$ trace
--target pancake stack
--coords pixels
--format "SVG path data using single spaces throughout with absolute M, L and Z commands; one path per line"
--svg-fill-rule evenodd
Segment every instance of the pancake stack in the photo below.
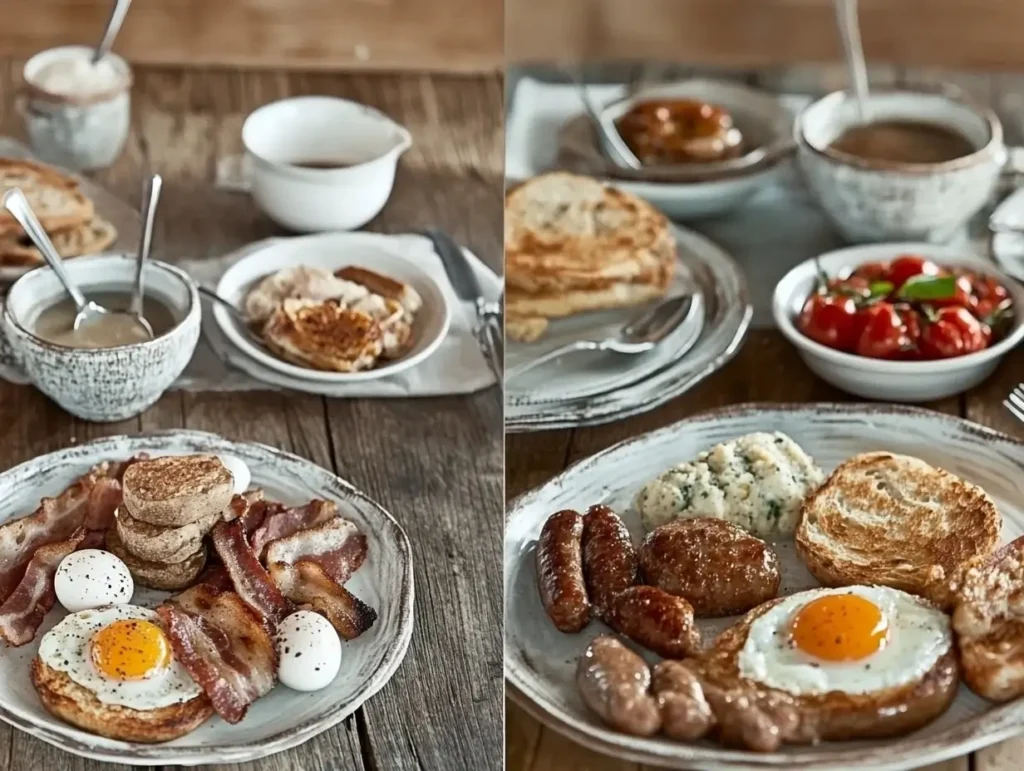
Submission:
M 221 461 L 214 456 L 194 455 L 158 458 L 134 463 L 125 471 L 123 479 L 123 501 L 116 513 L 116 526 L 107 532 L 107 548 L 126 564 L 136 583 L 150 588 L 171 591 L 182 589 L 192 584 L 206 563 L 208 551 L 203 539 L 221 518 L 233 495 L 233 478 Z
M 115 227 L 95 213 L 93 203 L 81 190 L 77 181 L 53 168 L 27 160 L 0 158 L 0 197 L 13 188 L 20 188 L 58 252 L 64 259 L 101 252 L 112 244 L 118 235 Z M 18 266 L 33 267 L 44 263 L 42 256 L 9 212 L 0 209 L 0 266 Z

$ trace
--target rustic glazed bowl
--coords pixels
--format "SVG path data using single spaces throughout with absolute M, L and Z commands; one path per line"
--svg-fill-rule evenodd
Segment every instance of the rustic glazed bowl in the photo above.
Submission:
M 966 138 L 976 150 L 971 154 L 945 162 L 928 164 L 902 163 L 856 157 L 829 148 L 858 118 L 854 98 L 847 92 L 834 92 L 811 104 L 799 114 L 795 126 L 798 165 L 810 190 L 841 235 L 850 242 L 905 241 L 946 242 L 988 202 L 1007 159 L 1002 127 L 994 112 L 975 106 L 953 93 L 933 93 L 905 90 L 880 90 L 871 93 L 868 104 L 871 121 L 908 120 L 934 124 L 954 130 Z
M 99 422 L 113 422 L 133 417 L 151 406 L 184 370 L 194 351 L 200 334 L 201 306 L 195 284 L 182 270 L 155 260 L 146 265 L 145 292 L 164 303 L 178 322 L 171 330 L 153 340 L 103 349 L 76 349 L 52 343 L 37 337 L 32 331 L 41 312 L 64 297 L 64 290 L 50 267 L 40 267 L 26 274 L 11 287 L 5 305 L 1 324 L 15 362 L 31 383 L 70 413 L 82 419 Z M 134 255 L 103 255 L 78 258 L 65 264 L 69 274 L 87 296 L 96 291 L 132 291 L 135 267 Z

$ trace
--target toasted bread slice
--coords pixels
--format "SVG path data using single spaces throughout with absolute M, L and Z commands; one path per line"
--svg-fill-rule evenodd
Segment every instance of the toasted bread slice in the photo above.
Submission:
M 561 318 L 587 312 L 641 305 L 663 296 L 666 292 L 668 285 L 666 272 L 665 278 L 649 283 L 617 283 L 609 286 L 587 289 L 551 290 L 540 292 L 526 292 L 511 286 L 506 293 L 506 312 L 518 318 L 526 317 Z
M 883 452 L 858 455 L 841 464 L 818 490 L 805 499 L 795 537 L 797 551 L 815 577 L 827 586 L 866 584 L 884 585 L 922 596 L 948 609 L 948 585 L 962 565 L 992 553 L 1000 538 L 1001 518 L 993 501 L 981 488 L 917 458 Z
M 115 525 L 121 542 L 126 550 L 142 560 L 161 563 L 176 563 L 184 561 L 201 550 L 203 538 L 222 517 L 224 512 L 217 512 L 206 519 L 178 527 L 164 527 L 150 524 L 131 516 L 123 506 L 115 511 Z
M 83 194 L 75 180 L 46 165 L 23 159 L 0 158 L 0 197 L 15 187 L 21 189 L 43 228 L 49 232 L 76 226 L 86 222 L 94 216 L 93 202 Z M 8 211 L 0 209 L 0 234 L 23 234 L 21 227 Z
M 101 252 L 116 240 L 117 231 L 113 224 L 99 217 L 94 217 L 89 221 L 50 233 L 51 241 L 61 257 L 67 259 Z M 0 265 L 19 265 L 30 266 L 43 264 L 43 256 L 31 242 L 27 235 L 12 232 L 5 235 L 0 235 Z
M 422 306 L 422 299 L 412 286 L 391 277 L 380 274 L 366 268 L 355 266 L 347 266 L 334 272 L 335 277 L 364 286 L 372 293 L 398 302 L 409 317 L 417 313 Z
M 45 708 L 55 716 L 90 733 L 122 741 L 152 743 L 164 742 L 189 734 L 213 714 L 213 708 L 205 693 L 183 703 L 150 710 L 138 710 L 119 705 L 104 704 L 90 691 L 74 682 L 67 674 L 47 666 L 37 655 L 31 663 L 31 679 Z
M 217 457 L 209 455 L 161 457 L 138 462 L 128 468 L 123 479 L 123 503 L 130 515 L 146 523 L 167 527 L 178 527 L 198 522 L 206 522 L 220 513 L 228 506 L 233 495 L 234 481 L 229 471 Z
M 540 316 L 527 316 L 515 317 L 507 316 L 505 322 L 505 333 L 508 338 L 523 343 L 530 343 L 539 340 L 545 333 L 549 325 L 548 319 Z
M 371 368 L 384 351 L 384 337 L 380 324 L 367 312 L 343 307 L 332 300 L 322 303 L 298 300 L 285 300 L 263 328 L 263 335 L 267 346 L 278 355 L 291 362 L 314 369 L 343 372 L 355 372 Z
M 116 527 L 108 530 L 106 536 L 106 548 L 125 563 L 136 584 L 155 589 L 166 591 L 177 591 L 191 586 L 206 564 L 207 550 L 206 545 L 201 543 L 198 551 L 188 556 L 182 561 L 174 563 L 157 562 L 141 559 L 127 550 L 121 540 Z

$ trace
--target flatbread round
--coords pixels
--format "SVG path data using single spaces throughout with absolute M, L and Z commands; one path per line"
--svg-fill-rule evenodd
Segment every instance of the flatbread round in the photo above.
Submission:
M 61 173 L 55 169 L 29 160 L 0 158 L 0 198 L 13 188 L 21 188 L 40 223 L 47 232 L 53 232 L 85 223 L 93 217 L 94 210 L 91 200 L 82 193 L 74 179 Z M 21 227 L 6 209 L 0 209 L 0 235 L 21 234 Z
M 117 238 L 117 231 L 113 224 L 99 217 L 95 217 L 85 223 L 49 233 L 52 243 L 61 257 L 67 259 L 101 252 L 110 246 Z M 0 234 L 0 266 L 34 266 L 43 264 L 44 260 L 40 252 L 26 236 L 18 233 Z

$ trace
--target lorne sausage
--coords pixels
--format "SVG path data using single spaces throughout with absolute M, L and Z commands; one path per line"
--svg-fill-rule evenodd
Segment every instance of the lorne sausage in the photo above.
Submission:
M 636 583 L 638 574 L 639 561 L 628 530 L 615 512 L 607 506 L 595 505 L 589 509 L 584 519 L 583 542 L 584 572 L 587 590 L 595 612 L 602 620 L 606 620 L 611 602 L 615 596 Z
M 612 601 L 607 622 L 612 628 L 636 642 L 666 658 L 681 658 L 699 652 L 701 645 L 700 634 L 694 623 L 694 611 L 688 601 L 652 586 L 638 585 L 622 591 Z
M 652 736 L 661 728 L 661 718 L 657 704 L 648 691 L 651 680 L 651 673 L 647 663 L 612 635 L 600 635 L 589 644 L 577 664 L 577 682 L 583 702 L 606 723 L 614 729 L 637 736 Z
M 587 595 L 583 571 L 582 548 L 583 516 L 572 510 L 562 510 L 549 517 L 542 529 L 536 552 L 539 592 L 545 610 L 558 630 L 567 633 L 579 632 L 588 622 L 590 614 L 590 602 Z

